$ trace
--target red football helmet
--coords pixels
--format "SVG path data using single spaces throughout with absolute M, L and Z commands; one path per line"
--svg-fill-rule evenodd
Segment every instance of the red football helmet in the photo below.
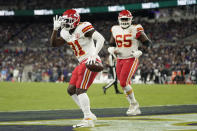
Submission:
M 133 17 L 130 11 L 126 10 L 122 10 L 119 14 L 118 19 L 120 26 L 125 29 L 126 28 L 127 28 L 131 25 Z
M 79 23 L 80 21 L 80 16 L 77 12 L 77 11 L 73 9 L 70 9 L 66 10 L 63 14 L 62 19 L 61 26 L 67 29 L 68 30 L 75 28 Z

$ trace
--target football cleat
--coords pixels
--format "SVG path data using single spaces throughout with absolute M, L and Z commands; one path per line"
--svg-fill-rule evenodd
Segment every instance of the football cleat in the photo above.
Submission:
M 97 121 L 97 119 L 96 115 L 92 113 L 90 117 L 93 121 Z
M 88 127 L 94 127 L 94 123 L 92 119 L 90 118 L 86 119 L 83 119 L 79 124 L 75 125 L 73 125 L 73 128 L 77 128 Z
M 138 103 L 134 103 L 130 105 L 129 108 L 126 113 L 128 116 L 134 115 L 138 115 L 142 113 L 141 112 L 139 108 L 139 104 Z
M 106 94 L 106 90 L 108 90 L 104 87 L 106 86 L 103 86 L 103 90 L 104 94 Z

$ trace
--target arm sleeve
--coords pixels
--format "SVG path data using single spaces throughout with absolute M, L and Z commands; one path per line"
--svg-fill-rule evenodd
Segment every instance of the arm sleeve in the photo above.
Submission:
M 145 31 L 144 30 L 142 26 L 143 25 L 138 24 L 136 27 L 136 33 L 137 31 L 136 36 L 137 40 L 141 35 L 141 32 Z
M 92 35 L 93 40 L 96 40 L 96 54 L 98 54 L 102 48 L 105 40 L 104 38 L 99 32 L 95 31 Z

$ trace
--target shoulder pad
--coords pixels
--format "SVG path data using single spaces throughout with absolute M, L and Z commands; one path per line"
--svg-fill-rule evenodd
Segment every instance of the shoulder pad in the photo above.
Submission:
M 84 22 L 82 23 L 81 24 L 82 28 L 80 29 L 82 29 L 82 33 L 84 33 L 85 35 L 85 33 L 90 31 L 94 29 L 94 28 L 90 22 Z
M 115 25 L 111 27 L 111 31 L 112 33 L 115 29 L 119 28 L 119 25 Z
M 135 25 L 137 32 L 141 31 L 145 31 L 144 30 L 141 24 L 137 24 Z

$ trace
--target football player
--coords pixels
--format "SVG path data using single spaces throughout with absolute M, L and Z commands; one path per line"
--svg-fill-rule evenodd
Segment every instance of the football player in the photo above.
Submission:
M 117 60 L 116 71 L 118 79 L 122 88 L 123 89 L 130 104 L 129 108 L 126 113 L 128 115 L 136 115 L 141 114 L 137 100 L 135 99 L 134 92 L 131 86 L 131 79 L 135 72 L 136 72 L 138 65 L 139 62 L 138 57 L 142 55 L 142 51 L 138 50 L 139 44 L 141 43 L 146 47 L 148 47 L 151 43 L 151 42 L 146 35 L 142 26 L 139 24 L 136 25 L 132 24 L 133 17 L 130 11 L 126 10 L 122 10 L 119 14 L 118 18 L 119 24 L 120 25 L 113 25 L 111 29 L 112 35 L 110 39 L 110 45 L 114 45 L 113 46 L 108 48 L 108 50 L 112 55 L 113 53 L 117 54 Z
M 94 123 L 93 120 L 96 120 L 96 116 L 91 112 L 90 107 L 90 101 L 88 96 L 86 92 L 94 80 L 97 74 L 97 72 L 92 72 L 86 68 L 86 63 L 95 63 L 96 61 L 101 62 L 101 58 L 97 55 L 103 46 L 105 40 L 103 36 L 98 32 L 97 32 L 91 24 L 92 23 L 86 22 L 80 22 L 80 16 L 77 12 L 77 11 L 73 9 L 69 9 L 64 12 L 62 16 L 59 17 L 57 16 L 53 18 L 54 22 L 54 26 L 53 31 L 51 37 L 51 41 L 52 46 L 56 47 L 61 46 L 65 44 L 69 45 L 73 51 L 79 62 L 79 65 L 75 67 L 71 77 L 67 91 L 68 93 L 79 107 L 80 107 L 84 115 L 84 119 L 78 124 L 77 125 L 73 125 L 74 128 L 79 127 L 94 127 Z M 60 35 L 60 37 L 57 37 L 57 33 L 60 28 L 61 28 Z M 96 45 L 95 47 L 94 40 L 96 41 Z

